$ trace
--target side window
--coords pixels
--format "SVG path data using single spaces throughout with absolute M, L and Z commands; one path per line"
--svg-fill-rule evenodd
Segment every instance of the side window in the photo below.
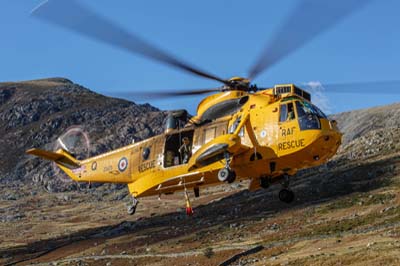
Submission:
M 280 122 L 284 122 L 289 121 L 295 119 L 295 115 L 294 106 L 292 102 L 287 104 L 282 104 L 280 107 Z
M 280 107 L 280 122 L 285 122 L 287 117 L 287 106 L 286 104 L 282 104 Z
M 204 144 L 207 143 L 216 137 L 216 127 L 213 127 L 205 129 L 204 136 Z
M 292 120 L 296 118 L 295 117 L 294 107 L 293 103 L 288 103 L 288 112 L 286 121 Z

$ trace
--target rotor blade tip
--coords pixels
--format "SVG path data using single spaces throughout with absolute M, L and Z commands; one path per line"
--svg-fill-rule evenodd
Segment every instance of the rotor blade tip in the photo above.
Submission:
M 31 16 L 35 16 L 36 15 L 38 10 L 43 6 L 49 2 L 49 0 L 45 0 L 42 2 L 34 8 L 31 10 L 30 14 Z

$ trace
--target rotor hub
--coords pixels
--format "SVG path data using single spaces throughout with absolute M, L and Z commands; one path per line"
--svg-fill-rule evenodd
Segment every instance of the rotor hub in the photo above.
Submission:
M 250 79 L 235 76 L 227 80 L 227 84 L 224 85 L 222 90 L 225 91 L 233 90 L 237 90 L 249 92 L 251 91 L 255 92 L 257 89 L 256 85 L 252 84 L 251 85 Z

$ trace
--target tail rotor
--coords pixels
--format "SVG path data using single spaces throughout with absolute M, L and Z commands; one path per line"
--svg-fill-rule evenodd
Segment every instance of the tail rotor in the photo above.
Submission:
M 83 126 L 75 125 L 70 127 L 62 134 L 58 137 L 53 147 L 53 151 L 58 151 L 56 150 L 62 149 L 73 155 L 76 159 L 81 160 L 85 159 L 90 157 L 91 149 L 91 144 L 88 132 L 85 131 Z M 73 181 L 63 172 L 59 169 L 55 163 L 53 163 L 53 168 L 54 176 L 61 181 L 65 183 L 69 183 Z

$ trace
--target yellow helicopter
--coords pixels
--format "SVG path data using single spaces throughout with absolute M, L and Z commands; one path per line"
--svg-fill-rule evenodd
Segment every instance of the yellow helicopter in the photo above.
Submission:
M 296 15 L 296 19 L 289 18 L 249 73 L 250 79 L 238 77 L 223 79 L 192 67 L 120 28 L 76 1 L 46 1 L 32 12 L 33 16 L 40 19 L 129 51 L 138 53 L 202 77 L 221 82 L 223 86 L 216 89 L 194 90 L 187 91 L 143 93 L 152 96 L 175 96 L 201 94 L 216 92 L 199 102 L 196 116 L 190 117 L 185 110 L 171 112 L 167 119 L 165 133 L 106 153 L 82 160 L 77 159 L 64 148 L 53 152 L 37 149 L 31 149 L 26 152 L 52 161 L 76 182 L 126 183 L 133 199 L 128 214 L 134 214 L 140 197 L 167 194 L 183 190 L 186 200 L 186 210 L 189 215 L 193 213 L 187 191 L 192 188 L 197 198 L 201 187 L 233 182 L 237 180 L 250 179 L 249 190 L 268 188 L 271 184 L 279 183 L 283 186 L 279 194 L 280 200 L 290 204 L 294 199 L 294 194 L 289 188 L 290 177 L 296 174 L 298 170 L 323 164 L 335 154 L 341 143 L 341 135 L 335 121 L 330 120 L 319 108 L 312 103 L 310 93 L 293 84 L 281 84 L 268 88 L 259 88 L 251 82 L 256 76 L 291 52 L 300 47 L 310 40 L 310 35 L 289 43 L 284 37 L 289 27 L 298 32 L 307 31 L 310 21 L 302 18 L 311 15 L 307 13 L 310 3 L 314 4 L 313 12 L 317 8 L 324 9 L 323 3 L 316 1 L 300 1 L 292 16 Z M 355 10 L 359 6 L 349 4 L 346 10 L 340 9 L 329 14 L 321 12 L 320 25 L 315 27 L 312 34 L 316 35 Z M 286 45 L 279 45 L 283 39 Z

